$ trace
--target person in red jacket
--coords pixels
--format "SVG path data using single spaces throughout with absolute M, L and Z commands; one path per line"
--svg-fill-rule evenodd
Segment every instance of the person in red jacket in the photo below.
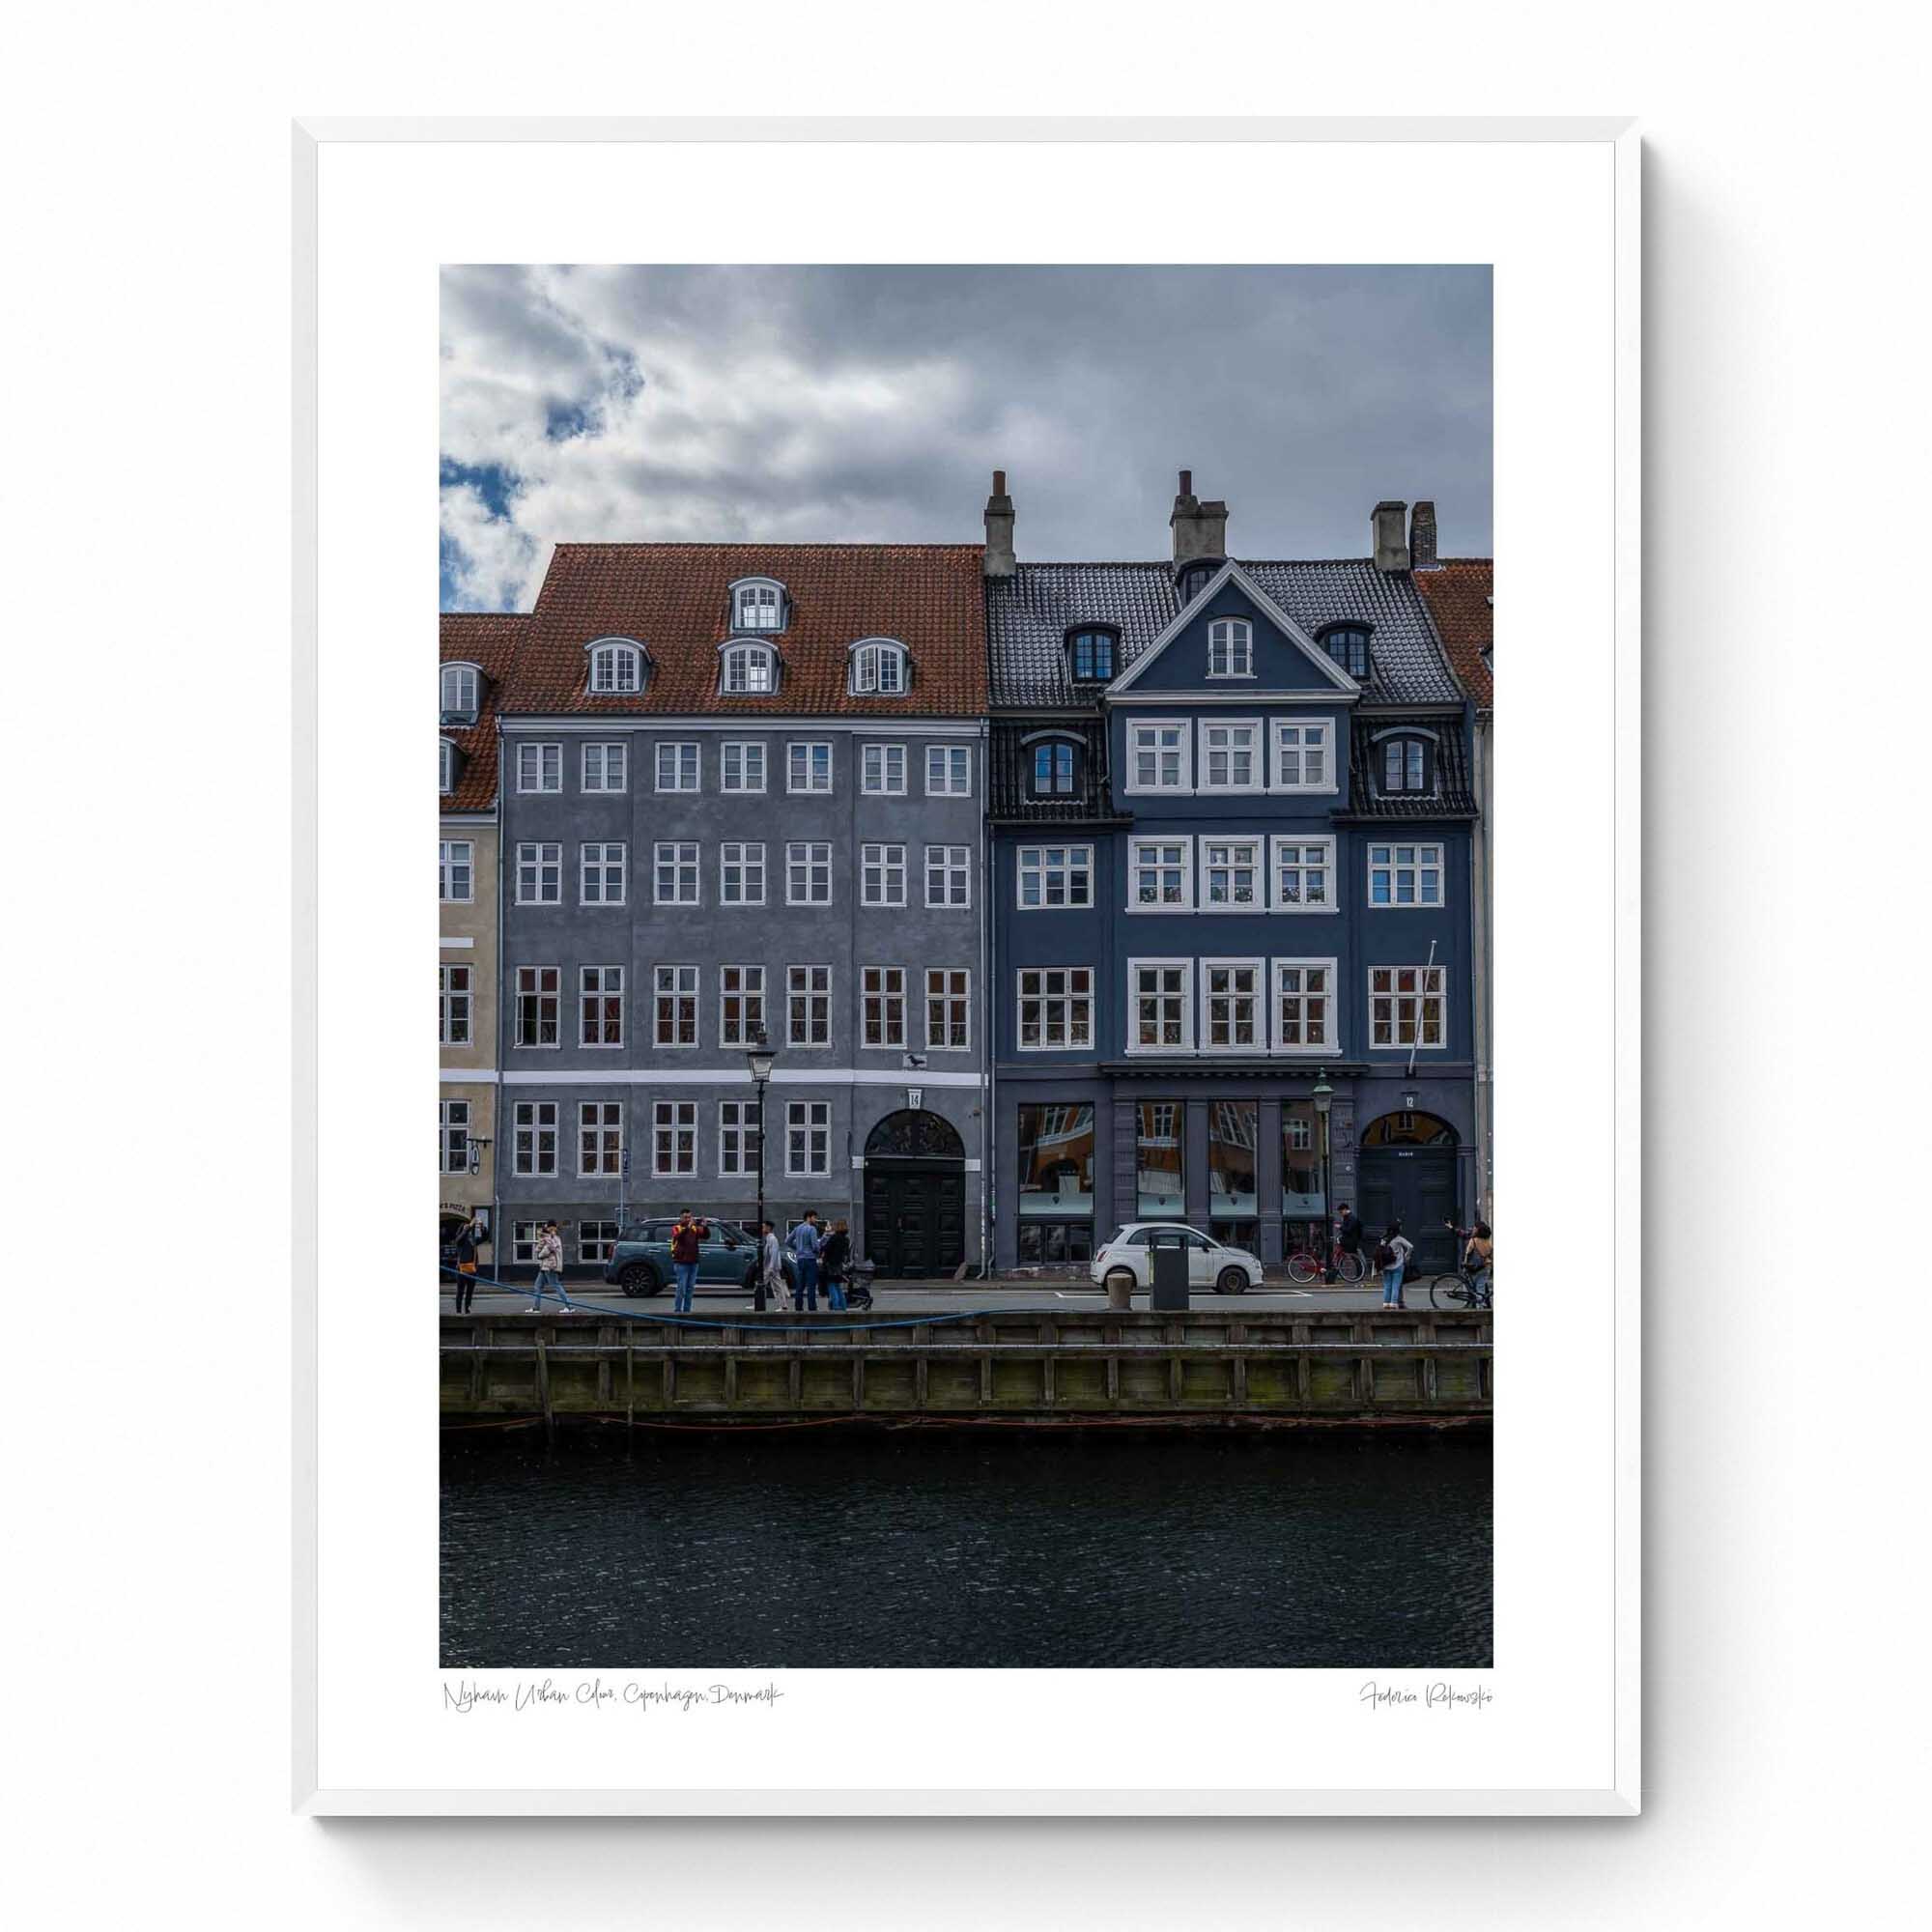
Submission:
M 675 1285 L 674 1313 L 691 1314 L 702 1242 L 710 1236 L 708 1224 L 697 1218 L 688 1208 L 682 1211 L 671 1232 L 669 1245 Z

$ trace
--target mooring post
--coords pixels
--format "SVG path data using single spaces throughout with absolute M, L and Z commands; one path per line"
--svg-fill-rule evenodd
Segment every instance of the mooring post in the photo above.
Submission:
M 555 1426 L 549 1380 L 546 1347 L 540 1330 L 536 1337 L 537 1385 L 547 1441 L 554 1441 Z

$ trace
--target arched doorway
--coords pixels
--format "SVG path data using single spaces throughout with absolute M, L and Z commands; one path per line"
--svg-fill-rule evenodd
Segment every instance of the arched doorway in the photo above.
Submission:
M 917 1278 L 950 1273 L 963 1262 L 965 1249 L 964 1148 L 958 1131 L 942 1117 L 926 1111 L 903 1110 L 883 1118 L 872 1129 L 866 1144 L 864 1253 L 882 1278 Z
M 1358 1152 L 1357 1210 L 1372 1236 L 1378 1237 L 1390 1221 L 1399 1219 L 1415 1251 L 1410 1263 L 1411 1272 L 1442 1270 L 1454 1266 L 1458 1243 L 1448 1224 L 1459 1221 L 1458 1183 L 1459 1137 L 1453 1125 L 1431 1114 L 1400 1111 L 1378 1118 L 1361 1135 Z

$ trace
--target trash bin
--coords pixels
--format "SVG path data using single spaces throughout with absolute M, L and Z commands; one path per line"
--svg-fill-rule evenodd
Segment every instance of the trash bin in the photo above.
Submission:
M 1150 1235 L 1151 1293 L 1149 1306 L 1155 1310 L 1186 1310 L 1189 1306 L 1188 1256 L 1184 1236 L 1179 1231 L 1158 1230 Z

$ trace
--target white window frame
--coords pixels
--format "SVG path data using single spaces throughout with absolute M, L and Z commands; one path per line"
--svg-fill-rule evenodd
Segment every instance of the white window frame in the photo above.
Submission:
M 698 1009 L 700 995 L 699 969 L 696 964 L 657 963 L 653 970 L 653 996 L 650 1043 L 658 1051 L 696 1051 L 702 1045 Z M 667 1001 L 669 1005 L 673 1038 L 663 1037 Z M 689 1040 L 674 1037 L 688 1015 L 692 1036 Z
M 510 1260 L 514 1264 L 525 1265 L 532 1264 L 535 1258 L 535 1246 L 543 1223 L 535 1220 L 518 1220 L 511 1223 Z
M 439 867 L 439 899 L 440 903 L 459 904 L 474 904 L 474 839 L 444 839 L 440 841 Z M 459 872 L 465 881 L 466 890 L 460 894 L 451 889 Z
M 799 1051 L 827 1051 L 834 1044 L 832 1028 L 834 969 L 828 964 L 793 963 L 786 967 L 785 1042 L 788 1049 Z M 813 1018 L 823 1018 L 825 1037 L 816 1041 L 809 1037 Z M 805 1002 L 806 1037 L 800 1037 L 797 1028 L 798 1006 L 799 1001 Z M 811 976 L 824 974 L 823 988 L 814 985 Z M 800 984 L 799 976 L 806 976 Z
M 867 1051 L 905 1051 L 909 1045 L 907 1005 L 907 968 L 895 965 L 870 965 L 860 968 L 861 1009 L 860 1045 Z M 870 1037 L 876 1016 L 878 1038 Z
M 445 723 L 475 724 L 480 711 L 482 677 L 480 668 L 476 664 L 461 661 L 453 661 L 441 666 L 440 675 L 440 711 Z M 450 702 L 452 680 L 459 701 Z M 463 701 L 466 693 L 469 701 Z
M 743 1050 L 753 1045 L 756 1031 L 766 1026 L 766 970 L 763 965 L 725 964 L 719 967 L 719 1047 Z M 732 1002 L 736 1001 L 738 1009 L 735 1026 L 731 1017 Z
M 727 740 L 721 743 L 720 774 L 720 791 L 728 795 L 762 795 L 766 792 L 768 760 L 766 742 L 761 740 Z M 735 752 L 738 765 L 737 782 L 732 782 L 732 755 Z M 748 781 L 755 764 L 755 782 Z
M 587 795 L 622 794 L 628 791 L 628 746 L 623 740 L 586 742 L 582 748 L 580 766 L 581 790 Z M 593 783 L 593 755 L 597 768 Z
M 1152 1056 L 1193 1053 L 1196 1025 L 1195 997 L 1195 960 L 1190 956 L 1146 956 L 1127 960 L 1125 1050 L 1128 1055 Z M 1138 981 L 1142 969 L 1165 973 L 1179 970 L 1182 978 L 1178 993 L 1160 989 L 1152 996 L 1162 1001 L 1179 998 L 1181 1038 L 1179 1044 L 1160 1042 L 1146 1044 L 1139 1040 L 1139 1002 L 1143 996 Z
M 972 847 L 968 845 L 927 845 L 924 849 L 924 903 L 927 909 L 970 910 L 972 902 Z M 934 896 L 935 879 L 939 885 L 939 896 Z
M 585 966 L 579 966 L 579 1021 L 577 1044 L 585 1051 L 605 1051 L 621 1049 L 625 1043 L 625 968 L 620 965 Z M 616 1024 L 615 1038 L 604 1038 L 606 1024 L 613 1008 Z M 588 1037 L 593 1026 L 593 1009 L 596 1037 Z
M 1038 1053 L 1093 1051 L 1094 1044 L 1094 1002 L 1097 974 L 1094 966 L 1063 966 L 1020 967 L 1016 973 L 1015 1040 L 1018 1051 Z M 1029 999 L 1040 1005 L 1040 1040 L 1030 1045 L 1025 1038 L 1025 1013 Z M 1056 1005 L 1064 1007 L 1064 1039 L 1048 1040 L 1048 1016 Z M 1084 1039 L 1073 1039 L 1073 1018 L 1078 1006 L 1085 1004 L 1086 1027 Z M 1051 976 L 1065 976 L 1065 983 L 1057 991 L 1049 982 Z M 1085 975 L 1085 989 L 1075 986 L 1074 975 Z M 1029 980 L 1038 981 L 1030 988 Z
M 439 1173 L 446 1175 L 468 1174 L 469 1166 L 469 1143 L 471 1119 L 471 1103 L 466 1099 L 443 1099 L 439 1101 Z
M 788 740 L 786 746 L 786 792 L 792 795 L 832 795 L 836 786 L 836 763 L 833 744 L 829 741 Z M 817 753 L 823 753 L 823 782 L 818 781 L 819 776 L 814 769 Z M 798 782 L 801 761 L 804 768 L 805 783 Z
M 460 755 L 454 744 L 446 738 L 439 738 L 439 795 L 445 797 L 453 793 L 458 780 Z
M 697 1171 L 697 1102 L 694 1100 L 659 1100 L 653 1102 L 651 1152 L 653 1176 L 661 1178 L 694 1178 Z M 680 1165 L 677 1158 L 681 1151 L 688 1153 L 688 1164 Z M 683 1149 L 678 1145 L 681 1137 L 686 1141 Z
M 624 906 L 628 901 L 628 846 L 626 841 L 582 841 L 580 848 L 580 906 Z
M 643 652 L 637 642 L 625 639 L 605 639 L 595 640 L 587 646 L 586 694 L 603 696 L 637 696 L 644 689 Z M 608 664 L 609 675 L 603 674 Z
M 731 586 L 731 630 L 753 636 L 779 633 L 786 628 L 788 598 L 784 585 L 777 580 L 760 578 L 740 581 Z
M 1215 718 L 1197 720 L 1198 751 L 1195 766 L 1197 794 L 1212 793 L 1217 796 L 1261 794 L 1266 790 L 1266 746 L 1263 720 L 1256 718 Z M 1240 782 L 1232 778 L 1219 783 L 1211 776 L 1213 750 L 1208 741 L 1215 732 L 1244 730 L 1248 733 L 1249 779 Z M 1237 748 L 1232 743 L 1225 750 L 1232 775 Z
M 786 844 L 786 905 L 830 905 L 834 902 L 832 859 L 833 843 L 828 840 L 795 840 Z M 826 887 L 823 896 L 800 895 L 794 892 L 795 868 L 804 867 L 807 887 L 810 885 L 812 871 L 822 864 Z M 823 853 L 823 861 L 810 855 Z
M 718 1171 L 721 1177 L 754 1175 L 758 1168 L 758 1151 L 756 1144 L 762 1137 L 760 1101 L 732 1099 L 718 1102 Z
M 617 1179 L 622 1173 L 625 1132 L 623 1100 L 596 1099 L 579 1101 L 578 1145 L 578 1177 L 582 1179 Z M 589 1160 L 586 1164 L 586 1137 L 594 1137 Z
M 1201 836 L 1195 874 L 1198 910 L 1205 914 L 1245 916 L 1264 913 L 1268 908 L 1268 842 L 1259 834 L 1233 838 Z M 1228 848 L 1231 853 L 1244 848 L 1251 856 L 1245 867 L 1253 875 L 1253 896 L 1248 902 L 1215 902 L 1210 896 L 1211 852 L 1218 847 Z M 1226 866 L 1231 873 L 1244 863 L 1231 857 Z
M 1373 965 L 1366 968 L 1369 997 L 1366 1018 L 1367 1046 L 1370 1052 L 1406 1053 L 1411 1050 L 1422 1053 L 1445 1052 L 1449 1043 L 1448 967 L 1439 963 L 1433 967 L 1417 964 L 1393 966 Z M 1391 1013 L 1392 1038 L 1387 1042 L 1375 1040 L 1375 1002 L 1379 998 L 1396 1002 Z M 1431 999 L 1439 1003 L 1438 1038 L 1433 1043 L 1421 1038 L 1422 1021 L 1426 1016 L 1423 1003 Z M 1401 1003 L 1406 1000 L 1417 1001 L 1416 1037 L 1413 1042 L 1401 1038 Z M 1419 983 L 1416 990 L 1407 994 L 1397 990 L 1394 976 L 1410 972 L 1423 976 L 1434 973 L 1436 983 L 1432 989 Z M 1393 976 L 1388 992 L 1378 992 L 1375 975 L 1385 972 Z
M 532 1100 L 513 1102 L 511 1114 L 512 1141 L 512 1174 L 521 1178 L 552 1178 L 558 1174 L 559 1102 Z M 543 1136 L 549 1135 L 548 1165 L 544 1161 Z M 527 1161 L 524 1138 L 526 1133 L 529 1137 Z
M 908 749 L 905 744 L 895 742 L 867 742 L 861 748 L 862 794 L 867 796 L 905 796 L 907 792 Z M 896 773 L 893 770 L 896 753 Z
M 526 742 L 517 745 L 517 792 L 524 795 L 560 794 L 562 790 L 562 747 L 561 743 Z
M 952 967 L 927 967 L 924 972 L 924 1020 L 925 1047 L 928 1052 L 970 1052 L 972 1048 L 972 977 L 970 969 Z M 942 1009 L 944 1034 L 951 1035 L 953 1018 L 963 1018 L 963 1038 L 957 1041 L 934 1036 L 933 1018 L 936 1006 Z
M 1269 910 L 1289 916 L 1321 916 L 1338 913 L 1336 839 L 1331 836 L 1305 837 L 1293 835 L 1276 835 L 1269 839 L 1268 879 Z M 1297 855 L 1304 855 L 1312 848 L 1319 848 L 1326 892 L 1325 901 L 1319 904 L 1288 899 L 1281 891 L 1281 876 L 1284 852 L 1292 848 Z M 1311 863 L 1303 856 L 1295 862 L 1304 872 Z
M 520 1051 L 549 1051 L 561 1049 L 561 967 L 542 965 L 516 967 L 512 992 L 511 1039 L 513 1048 Z M 539 1037 L 524 1039 L 524 1015 L 526 999 L 534 1003 L 532 1032 Z M 551 1001 L 553 1037 L 547 1041 L 541 1038 L 543 1023 L 543 1001 Z M 543 978 L 551 974 L 553 982 L 546 992 Z
M 1332 795 L 1340 791 L 1335 753 L 1335 733 L 1333 720 L 1276 718 L 1269 732 L 1269 791 L 1280 794 Z M 1319 752 L 1324 776 L 1322 782 L 1309 782 L 1304 776 L 1292 780 L 1285 776 L 1289 755 L 1288 734 L 1296 734 L 1293 752 L 1298 770 L 1305 775 L 1310 752 Z
M 1207 678 L 1214 680 L 1251 678 L 1255 676 L 1252 621 L 1239 617 L 1219 617 L 1208 620 Z M 1228 668 L 1214 668 L 1217 649 L 1225 645 Z
M 1193 789 L 1194 730 L 1185 718 L 1150 719 L 1129 717 L 1125 726 L 1126 764 L 1124 791 L 1131 795 L 1191 796 Z M 1145 784 L 1140 781 L 1139 771 L 1142 749 L 1138 741 L 1143 733 L 1176 732 L 1177 736 L 1174 748 L 1153 748 L 1156 776 L 1166 749 L 1171 749 L 1178 761 L 1179 779 L 1173 785 L 1159 782 Z
M 720 655 L 719 692 L 721 696 L 770 696 L 777 693 L 780 676 L 779 661 L 775 647 L 761 641 L 736 640 L 724 647 Z M 734 673 L 741 673 L 741 681 L 734 682 Z
M 474 1037 L 474 972 L 468 962 L 443 962 L 439 965 L 440 994 L 440 1044 L 445 1046 L 472 1046 L 476 1044 Z M 461 1018 L 462 1038 L 453 1037 L 452 1027 Z
M 906 648 L 899 640 L 884 638 L 869 638 L 855 643 L 849 653 L 848 692 L 852 695 L 898 698 L 906 696 L 910 685 L 910 658 Z M 891 686 L 886 683 L 886 668 L 889 664 L 893 667 Z
M 761 907 L 766 903 L 767 884 L 766 847 L 763 841 L 725 840 L 720 844 L 719 906 L 745 906 Z M 738 872 L 738 892 L 731 892 L 731 869 L 735 866 Z M 754 879 L 756 887 L 755 896 L 749 890 Z
M 659 740 L 654 747 L 654 790 L 659 794 L 697 792 L 701 787 L 701 753 L 699 741 Z M 670 782 L 667 783 L 667 753 L 670 754 Z
M 1334 957 L 1307 957 L 1274 956 L 1268 963 L 1267 1019 L 1272 1052 L 1292 1057 L 1336 1058 L 1341 1047 L 1341 989 L 1339 960 Z M 1306 1031 L 1306 1002 L 1313 997 L 1326 998 L 1325 1039 L 1318 1043 L 1287 1041 L 1281 1012 L 1283 997 L 1294 998 L 1301 1004 L 1304 1035 Z M 1325 994 L 1313 995 L 1305 988 L 1293 994 L 1284 995 L 1280 978 L 1285 970 L 1306 971 L 1320 968 L 1325 975 Z
M 1156 916 L 1189 913 L 1194 909 L 1195 838 L 1189 834 L 1177 836 L 1134 838 L 1128 840 L 1127 883 L 1129 897 L 1125 909 L 1130 914 Z M 1174 848 L 1179 851 L 1181 873 L 1181 896 L 1179 901 L 1158 900 L 1144 903 L 1139 898 L 1138 874 L 1142 865 L 1140 854 L 1146 847 Z M 1156 869 L 1162 871 L 1170 869 L 1167 860 L 1157 861 Z
M 971 746 L 928 745 L 926 749 L 925 795 L 969 797 L 973 796 L 973 775 L 972 751 Z M 954 782 L 955 760 L 962 769 L 959 781 Z
M 589 1265 L 601 1264 L 609 1262 L 621 1233 L 620 1223 L 614 1220 L 580 1221 L 577 1225 L 577 1241 L 580 1264 Z
M 1366 846 L 1364 885 L 1366 905 L 1373 911 L 1442 910 L 1447 904 L 1446 845 L 1441 841 L 1392 838 L 1372 839 Z M 1380 901 L 1374 897 L 1377 870 L 1388 871 L 1391 897 Z M 1417 896 L 1405 900 L 1395 896 L 1402 874 L 1412 874 Z M 1430 869 L 1435 872 L 1436 895 L 1431 899 L 1420 896 L 1423 871 Z M 1406 864 L 1398 861 L 1395 855 L 1402 850 L 1414 855 Z M 1389 856 L 1385 863 L 1378 865 L 1377 854 L 1385 851 Z M 1422 855 L 1434 853 L 1433 862 Z
M 1091 909 L 1094 903 L 1094 847 L 1091 844 L 1071 843 L 1020 846 L 1015 869 L 1015 908 L 1021 912 Z M 1049 884 L 1059 875 L 1068 895 L 1056 904 L 1047 897 Z M 1084 896 L 1076 898 L 1070 895 L 1074 874 L 1084 869 Z M 1040 895 L 1037 903 L 1030 903 L 1025 895 L 1029 877 L 1037 880 Z M 1051 862 L 1056 856 L 1061 857 L 1058 866 Z
M 1257 956 L 1204 956 L 1197 963 L 1197 1050 L 1202 1056 L 1226 1057 L 1264 1054 L 1269 1051 L 1269 1005 L 1271 985 L 1267 959 Z M 1212 990 L 1213 972 L 1222 969 L 1233 971 L 1251 970 L 1253 974 L 1253 1005 L 1256 1037 L 1249 1043 L 1213 1044 L 1210 1008 L 1215 996 Z M 1229 1000 L 1243 997 L 1230 991 Z
M 515 902 L 520 905 L 561 905 L 561 841 L 521 841 L 518 846 Z M 526 882 L 535 889 L 526 893 Z M 546 883 L 554 888 L 546 893 Z
M 786 1103 L 785 1172 L 788 1177 L 824 1177 L 830 1174 L 831 1102 L 823 1100 L 791 1100 Z M 803 1135 L 803 1161 L 794 1158 L 800 1145 L 793 1137 Z M 819 1145 L 813 1146 L 813 1135 L 819 1136 Z
M 696 906 L 701 904 L 701 842 L 696 840 L 662 840 L 655 843 L 653 857 L 653 904 Z M 668 864 L 671 871 L 671 894 L 665 893 L 666 867 Z M 684 889 L 688 883 L 690 889 L 687 896 Z
M 906 904 L 907 866 L 907 848 L 903 843 L 865 842 L 860 847 L 860 904 L 867 907 L 904 908 Z

